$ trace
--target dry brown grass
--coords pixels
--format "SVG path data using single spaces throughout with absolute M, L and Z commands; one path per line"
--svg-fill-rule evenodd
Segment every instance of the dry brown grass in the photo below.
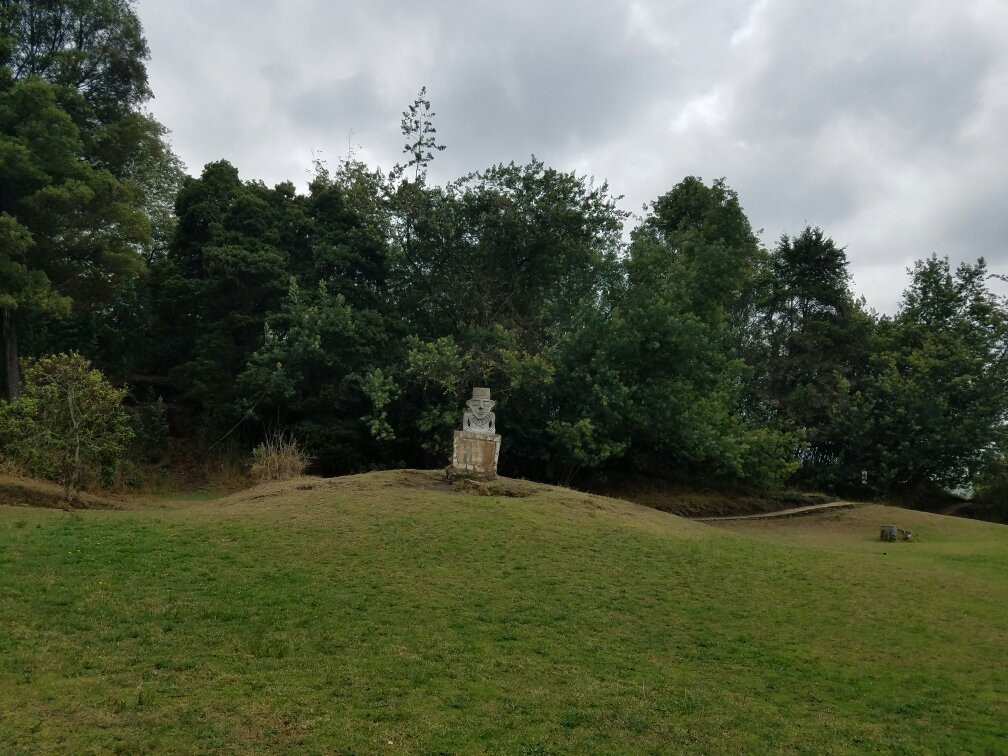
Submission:
M 25 467 L 21 462 L 5 457 L 0 459 L 0 476 L 24 477 L 28 477 L 28 472 Z
M 302 476 L 312 461 L 312 457 L 300 442 L 291 434 L 282 431 L 267 435 L 263 443 L 259 444 L 253 451 L 253 462 L 251 468 L 251 477 L 258 482 L 291 480 Z

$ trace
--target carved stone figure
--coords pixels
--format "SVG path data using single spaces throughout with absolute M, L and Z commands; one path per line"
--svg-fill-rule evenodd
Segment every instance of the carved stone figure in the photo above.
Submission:
M 490 388 L 473 387 L 473 397 L 466 402 L 467 409 L 463 412 L 462 430 L 489 435 L 495 435 L 495 415 L 492 410 L 496 403 L 490 397 Z

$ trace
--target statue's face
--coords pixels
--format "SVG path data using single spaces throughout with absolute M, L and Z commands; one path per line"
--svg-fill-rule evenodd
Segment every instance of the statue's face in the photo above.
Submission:
M 487 418 L 495 404 L 495 401 L 486 399 L 469 399 L 466 403 L 476 418 L 481 421 Z

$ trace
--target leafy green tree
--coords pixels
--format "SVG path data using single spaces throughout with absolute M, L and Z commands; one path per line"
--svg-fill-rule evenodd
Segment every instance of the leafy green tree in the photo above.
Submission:
M 870 486 L 879 493 L 932 485 L 960 486 L 981 475 L 1005 434 L 1008 395 L 1008 307 L 989 289 L 987 268 L 982 258 L 974 265 L 964 263 L 953 271 L 947 258 L 931 257 L 916 263 L 898 315 L 880 322 L 881 343 L 872 352 L 868 373 L 859 381 L 843 381 L 841 399 L 834 411 L 833 420 L 848 441 L 843 450 L 848 468 L 868 470 Z
M 96 167 L 108 169 L 117 179 L 138 178 L 137 171 L 145 161 L 164 152 L 164 128 L 141 108 L 151 96 L 146 69 L 149 50 L 132 2 L 128 0 L 0 0 L 0 64 L 16 82 L 39 77 L 53 86 L 59 106 L 69 114 L 80 132 L 86 159 Z M 165 156 L 166 163 L 172 163 L 175 156 Z
M 244 425 L 239 436 L 254 436 L 279 422 L 295 431 L 316 453 L 319 470 L 350 471 L 387 454 L 388 427 L 381 414 L 396 390 L 378 375 L 403 354 L 389 338 L 397 329 L 393 303 L 388 294 L 388 225 L 383 178 L 347 160 L 332 174 L 319 164 L 307 195 L 298 195 L 289 183 L 270 189 L 258 182 L 242 182 L 235 168 L 224 161 L 208 165 L 199 179 L 188 180 L 178 196 L 178 227 L 167 254 L 152 264 L 150 298 L 156 309 L 147 373 L 169 377 L 181 391 L 182 404 L 197 416 L 206 441 L 211 441 L 238 425 Z
M 310 237 L 307 255 L 296 255 L 291 263 L 301 285 L 313 288 L 320 282 L 325 283 L 330 293 L 342 295 L 356 307 L 387 311 L 391 306 L 388 295 L 390 225 L 387 206 L 388 186 L 382 175 L 351 159 L 341 161 L 334 174 L 323 164 L 317 161 L 315 175 L 310 185 L 305 209 Z
M 975 477 L 973 483 L 975 500 L 980 505 L 984 519 L 991 519 L 1008 524 L 1008 455 L 1005 440 L 1003 439 L 989 450 L 981 470 Z
M 630 446 L 627 457 L 630 472 L 668 479 L 703 481 L 718 480 L 721 484 L 757 488 L 777 487 L 795 468 L 796 438 L 761 426 L 744 412 L 744 387 L 749 370 L 736 351 L 736 336 L 729 316 L 747 282 L 740 276 L 731 284 L 715 285 L 705 259 L 718 269 L 734 253 L 743 263 L 757 253 L 752 240 L 743 236 L 741 246 L 735 247 L 729 236 L 718 234 L 713 226 L 658 229 L 646 222 L 634 235 L 627 260 L 627 290 L 614 309 L 611 330 L 603 341 L 604 363 L 613 366 L 626 390 L 626 402 L 620 409 Z M 720 192 L 708 194 L 716 215 L 723 198 Z M 695 184 L 689 179 L 679 188 L 695 197 Z M 741 219 L 735 219 L 729 227 L 744 228 Z
M 106 124 L 150 98 L 145 63 L 149 53 L 139 21 L 130 2 L 123 0 L 3 0 L 0 4 L 0 66 L 8 67 L 16 80 L 38 76 L 55 85 L 82 93 L 86 99 L 87 115 Z
M 76 129 L 69 144 L 57 147 L 64 153 L 73 152 L 73 159 L 94 170 L 89 179 L 71 176 L 87 186 L 76 193 L 65 182 L 67 170 L 57 170 L 50 183 L 64 194 L 59 204 L 48 196 L 48 208 L 35 208 L 34 227 L 27 218 L 6 208 L 35 237 L 58 236 L 71 224 L 77 228 L 76 240 L 60 251 L 62 272 L 47 269 L 57 263 L 50 258 L 28 268 L 42 269 L 51 280 L 61 275 L 88 288 L 88 292 L 67 292 L 55 279 L 50 282 L 60 301 L 40 299 L 36 286 L 31 307 L 22 295 L 19 307 L 5 307 L 8 394 L 17 389 L 17 323 L 30 327 L 27 349 L 37 352 L 50 351 L 59 344 L 86 346 L 89 342 L 104 342 L 90 351 L 108 365 L 119 356 L 114 344 L 122 337 L 108 338 L 120 325 L 108 322 L 96 305 L 114 300 L 113 308 L 128 309 L 136 306 L 135 275 L 141 267 L 134 258 L 140 253 L 149 259 L 164 248 L 173 226 L 172 206 L 182 177 L 182 165 L 166 144 L 166 130 L 142 108 L 151 95 L 145 65 L 149 53 L 133 3 L 127 0 L 0 0 L 0 90 L 18 92 L 41 79 L 47 84 L 50 99 L 41 110 L 17 115 L 33 122 L 34 140 L 24 140 L 26 129 L 20 130 L 21 145 L 30 150 L 43 146 L 51 155 L 37 157 L 35 166 L 45 174 L 56 140 L 42 146 L 40 138 L 56 111 L 62 112 Z M 14 188 L 38 179 L 21 160 L 5 164 L 6 178 Z M 105 251 L 94 258 L 99 242 L 80 249 L 89 232 L 96 240 L 112 235 L 128 240 L 131 251 L 127 256 L 119 243 L 105 244 Z M 146 216 L 152 233 L 135 229 L 138 212 Z M 67 139 L 65 123 L 55 125 L 54 133 Z M 32 260 L 42 257 L 36 243 L 27 253 Z M 70 318 L 65 317 L 71 301 L 74 305 Z
M 125 391 L 111 386 L 100 372 L 92 367 L 89 361 L 75 353 L 50 356 L 26 362 L 24 370 L 24 390 L 18 401 L 0 406 L 0 423 L 7 441 L 8 452 L 25 463 L 33 473 L 54 479 L 62 485 L 67 502 L 76 501 L 82 487 L 96 477 L 110 478 L 123 458 L 132 435 L 128 414 L 122 404 Z
M 613 271 L 621 243 L 623 214 L 604 182 L 598 185 L 588 178 L 551 169 L 534 159 L 526 165 L 498 165 L 462 180 L 454 189 L 465 234 L 459 241 L 461 255 L 460 288 L 454 292 L 465 321 L 486 327 L 502 322 L 519 328 L 527 340 L 538 332 L 546 332 L 555 322 L 569 323 L 572 313 L 586 298 L 595 298 Z
M 771 256 L 769 289 L 764 319 L 767 349 L 764 400 L 769 407 L 769 418 L 785 427 L 799 429 L 808 443 L 802 454 L 801 481 L 817 486 L 834 487 L 861 475 L 843 464 L 849 437 L 832 423 L 840 393 L 852 382 L 856 383 L 868 360 L 873 341 L 873 321 L 851 292 L 846 253 L 819 228 L 807 227 L 796 238 L 783 234 Z
M 277 311 L 267 317 L 262 345 L 250 356 L 238 382 L 249 411 L 254 410 L 264 423 L 288 427 L 311 448 L 320 469 L 329 472 L 357 472 L 391 459 L 394 449 L 388 444 L 396 438 L 396 429 L 391 423 L 387 411 L 398 390 L 387 369 L 390 362 L 394 363 L 396 355 L 387 318 L 377 311 L 356 308 L 340 293 L 330 292 L 324 280 L 311 289 L 303 289 L 292 278 L 285 298 Z
M 292 185 L 284 183 L 270 190 L 260 182 L 241 182 L 237 170 L 225 161 L 208 164 L 199 179 L 187 179 L 175 203 L 179 223 L 168 252 L 151 265 L 150 296 L 154 311 L 149 354 L 151 374 L 169 377 L 193 409 L 203 416 L 199 428 L 208 433 L 221 432 L 242 418 L 241 399 L 235 382 L 250 355 L 262 345 L 264 324 L 269 313 L 278 309 L 287 291 L 292 257 L 309 257 L 308 221 L 303 197 L 297 196 Z
M 640 232 L 666 245 L 691 281 L 688 292 L 691 310 L 708 322 L 725 321 L 742 339 L 747 332 L 747 325 L 752 316 L 758 273 L 765 257 L 735 191 L 728 187 L 724 179 L 717 179 L 708 186 L 698 177 L 688 176 L 671 190 L 651 203 L 649 212 L 642 224 Z
M 528 165 L 500 165 L 466 177 L 444 189 L 425 190 L 409 244 L 396 244 L 392 251 L 391 291 L 408 332 L 415 337 L 402 387 L 403 416 L 418 418 L 411 441 L 429 450 L 429 461 L 443 462 L 459 408 L 474 384 L 494 386 L 502 415 L 509 417 L 509 469 L 515 473 L 562 478 L 576 459 L 565 451 L 564 442 L 576 438 L 565 430 L 586 418 L 573 415 L 581 397 L 557 393 L 551 388 L 565 347 L 564 335 L 579 315 L 586 316 L 599 306 L 604 289 L 617 278 L 623 216 L 605 184 L 596 185 L 587 178 L 554 170 L 534 159 Z M 441 362 L 433 356 L 443 357 L 458 368 L 445 383 Z
M 72 303 L 82 306 L 107 298 L 118 282 L 143 270 L 136 248 L 149 238 L 149 224 L 137 206 L 134 188 L 83 160 L 83 146 L 75 123 L 58 105 L 53 87 L 37 79 L 0 84 L 0 232 L 5 236 L 0 255 L 0 305 L 3 309 L 8 398 L 16 399 L 19 389 L 17 337 L 17 315 L 26 310 L 67 313 Z
M 620 244 L 623 216 L 605 184 L 595 186 L 586 178 L 554 170 L 533 159 L 528 165 L 499 165 L 464 178 L 444 190 L 430 190 L 425 196 L 420 219 L 409 248 L 399 241 L 393 252 L 396 264 L 393 292 L 402 311 L 410 313 L 421 337 L 450 334 L 464 324 L 486 330 L 500 324 L 518 329 L 529 344 L 552 321 L 563 321 L 585 296 L 594 296 L 601 284 L 597 276 L 612 269 Z
M 58 106 L 69 115 L 79 130 L 84 158 L 97 168 L 108 170 L 116 179 L 133 182 L 140 190 L 139 198 L 150 216 L 156 249 L 162 249 L 171 225 L 170 210 L 183 175 L 182 164 L 166 144 L 166 129 L 142 109 L 152 96 L 145 66 L 150 53 L 132 2 L 125 0 L 0 0 L 0 65 L 15 82 L 38 77 L 52 85 Z

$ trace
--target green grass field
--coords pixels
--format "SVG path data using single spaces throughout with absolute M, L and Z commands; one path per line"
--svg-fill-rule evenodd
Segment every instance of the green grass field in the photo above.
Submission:
M 875 506 L 783 521 L 707 526 L 620 501 L 541 486 L 528 498 L 493 498 L 455 492 L 430 473 L 397 472 L 265 486 L 219 500 L 147 501 L 121 511 L 82 511 L 0 506 L 0 750 L 82 752 L 198 751 L 437 752 L 807 751 L 1006 752 L 1008 741 L 1008 527 Z M 882 544 L 875 539 L 884 521 L 918 532 L 917 543 Z

